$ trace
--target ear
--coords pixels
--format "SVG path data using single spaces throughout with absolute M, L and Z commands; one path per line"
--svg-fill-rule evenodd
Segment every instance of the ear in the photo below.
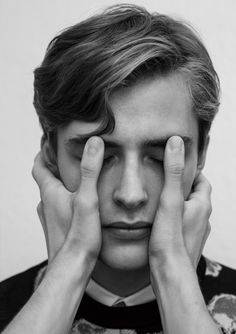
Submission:
M 198 176 L 201 172 L 203 169 L 205 165 L 206 157 L 209 144 L 210 138 L 208 134 L 207 137 L 206 137 L 204 145 L 201 151 L 200 153 L 199 151 L 198 160 L 196 176 Z

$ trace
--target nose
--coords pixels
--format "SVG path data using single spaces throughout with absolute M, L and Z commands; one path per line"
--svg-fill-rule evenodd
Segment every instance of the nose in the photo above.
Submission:
M 116 204 L 126 209 L 131 210 L 139 208 L 146 204 L 148 199 L 148 195 L 145 186 L 144 178 L 139 168 L 138 164 L 132 162 L 126 166 L 121 172 L 120 179 L 117 179 L 117 186 L 114 191 L 113 195 L 113 199 Z

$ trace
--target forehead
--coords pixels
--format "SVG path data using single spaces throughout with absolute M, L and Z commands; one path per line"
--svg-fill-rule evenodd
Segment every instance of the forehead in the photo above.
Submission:
M 173 135 L 187 136 L 197 141 L 198 137 L 198 128 L 197 121 L 191 109 L 192 103 L 184 79 L 179 75 L 171 75 L 159 78 L 150 78 L 141 80 L 131 86 L 117 89 L 110 94 L 109 102 L 115 117 L 115 130 L 110 134 L 106 134 L 102 136 L 105 139 L 111 139 L 116 141 L 121 145 L 125 146 L 142 144 L 143 140 L 169 137 Z M 78 135 L 85 135 L 95 130 L 99 125 L 99 123 L 90 123 L 74 121 L 66 129 L 64 135 L 72 137 Z
M 114 135 L 127 140 L 135 138 L 137 140 L 143 137 L 148 136 L 152 137 L 157 136 L 163 137 L 175 134 L 196 134 L 197 122 L 192 111 L 192 103 L 187 88 L 183 79 L 180 75 L 171 75 L 166 77 L 147 79 L 143 80 L 128 88 L 122 88 L 114 91 L 110 98 L 110 104 L 115 116 L 116 124 Z

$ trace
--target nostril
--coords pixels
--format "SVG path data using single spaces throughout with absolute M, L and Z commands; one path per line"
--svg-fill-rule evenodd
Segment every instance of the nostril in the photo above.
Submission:
M 148 198 L 146 192 L 143 191 L 143 192 L 139 194 L 137 193 L 132 194 L 122 193 L 118 193 L 117 191 L 115 195 L 114 193 L 114 200 L 117 205 L 124 207 L 128 209 L 134 209 L 138 208 L 146 204 Z
M 131 166 L 127 166 L 123 171 L 121 179 L 117 181 L 116 187 L 114 188 L 113 199 L 116 204 L 130 210 L 138 208 L 143 205 L 147 202 L 148 198 L 147 192 L 144 186 L 145 185 L 145 181 L 141 174 L 140 170 L 138 168 L 131 168 Z

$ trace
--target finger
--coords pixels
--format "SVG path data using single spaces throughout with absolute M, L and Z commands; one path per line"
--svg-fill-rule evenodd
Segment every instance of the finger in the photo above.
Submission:
M 192 192 L 191 193 L 188 199 L 188 203 L 192 202 L 192 203 L 196 208 L 200 206 L 201 206 L 201 215 L 204 214 L 208 217 L 210 216 L 212 211 L 211 196 L 212 189 L 210 184 L 206 178 L 203 174 L 199 174 L 199 176 L 195 179 Z
M 208 220 L 204 236 L 203 237 L 203 238 L 200 248 L 199 254 L 197 260 L 195 264 L 195 268 L 197 268 L 197 266 L 200 260 L 201 255 L 202 255 L 206 242 L 210 234 L 211 228 L 210 222 Z
M 37 212 L 43 229 L 46 241 L 47 249 L 49 252 L 49 244 L 48 235 L 48 231 L 46 223 L 45 215 L 44 214 L 43 205 L 42 201 L 40 201 L 37 207 Z
M 51 172 L 47 167 L 44 161 L 41 150 L 36 156 L 34 162 L 34 164 L 32 170 L 32 175 L 38 185 L 40 189 L 45 185 L 49 183 L 49 182 L 54 184 L 57 185 L 62 183 L 51 173 Z
M 85 146 L 81 162 L 80 171 L 80 183 L 76 197 L 79 201 L 83 201 L 89 204 L 97 200 L 97 183 L 100 172 L 102 167 L 104 154 L 104 144 L 103 140 L 99 137 L 93 135 L 87 142 Z
M 45 233 L 46 231 L 46 225 L 43 213 L 43 206 L 42 201 L 40 201 L 37 207 L 37 212 L 41 223 L 44 230 Z
M 161 198 L 163 200 L 164 196 L 164 202 L 169 204 L 169 206 L 178 205 L 183 202 L 183 184 L 184 160 L 184 144 L 182 139 L 178 136 L 172 136 L 168 141 L 166 145 L 164 159 L 164 167 L 165 181 Z
M 209 198 L 211 194 L 212 190 L 212 188 L 209 182 L 205 176 L 201 173 L 200 173 L 196 179 L 194 181 L 193 187 L 193 191 L 191 195 L 197 196 L 200 195 L 205 197 L 203 198 Z
M 101 228 L 98 204 L 97 183 L 103 162 L 104 150 L 104 143 L 100 137 L 91 137 L 86 143 L 81 162 L 81 178 L 79 188 L 74 198 L 73 215 L 71 226 L 67 238 L 70 245 L 76 245 L 80 248 L 96 257 L 97 256 L 101 246 Z

